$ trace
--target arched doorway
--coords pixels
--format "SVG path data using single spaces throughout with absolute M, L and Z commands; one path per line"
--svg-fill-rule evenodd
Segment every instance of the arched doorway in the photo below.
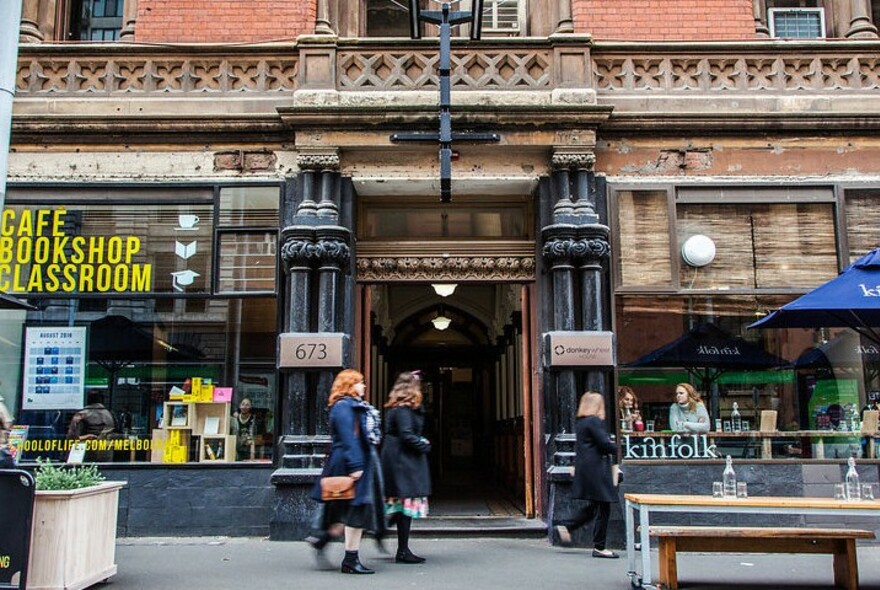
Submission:
M 423 372 L 426 416 L 426 436 L 432 441 L 431 466 L 434 488 L 431 510 L 432 516 L 534 516 L 531 375 L 532 351 L 524 334 L 528 333 L 528 286 L 515 283 L 460 283 L 452 296 L 440 297 L 428 283 L 382 283 L 362 286 L 362 358 L 369 376 L 371 399 L 378 406 L 384 404 L 395 377 L 402 371 L 418 369 Z M 439 330 L 437 318 L 449 319 L 447 326 Z

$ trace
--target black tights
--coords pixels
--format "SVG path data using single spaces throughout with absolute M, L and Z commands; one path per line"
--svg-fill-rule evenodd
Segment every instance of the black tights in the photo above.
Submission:
M 398 547 L 397 552 L 399 555 L 409 553 L 409 546 L 408 546 L 412 522 L 412 517 L 406 516 L 401 513 L 399 513 L 395 516 L 398 541 Z
M 606 542 L 607 530 L 610 513 L 610 502 L 590 501 L 587 503 L 582 503 L 573 517 L 563 523 L 570 531 L 580 527 L 595 519 L 593 534 L 593 544 L 595 549 L 604 550 Z

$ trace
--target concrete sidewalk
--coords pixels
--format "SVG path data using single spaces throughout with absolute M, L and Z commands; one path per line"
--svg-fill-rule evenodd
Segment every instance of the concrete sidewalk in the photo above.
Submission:
M 378 571 L 375 575 L 355 576 L 314 569 L 312 550 L 305 542 L 276 542 L 253 538 L 123 538 L 118 541 L 117 561 L 120 572 L 107 583 L 94 587 L 103 590 L 274 590 L 325 590 L 329 588 L 359 588 L 367 590 L 509 590 L 630 589 L 624 556 L 617 560 L 592 559 L 587 550 L 554 548 L 545 540 L 505 538 L 418 538 L 412 539 L 412 549 L 429 560 L 418 566 L 394 564 L 390 556 L 379 555 L 372 539 L 365 539 L 361 552 L 362 562 Z M 679 556 L 679 573 L 685 589 L 694 590 L 748 589 L 823 590 L 833 589 L 831 556 L 819 556 L 683 554 Z M 859 549 L 862 590 L 880 590 L 880 546 Z M 334 542 L 327 551 L 334 564 L 341 561 L 342 545 Z

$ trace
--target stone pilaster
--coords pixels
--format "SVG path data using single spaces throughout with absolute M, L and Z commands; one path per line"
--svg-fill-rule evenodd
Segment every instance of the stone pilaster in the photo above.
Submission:
M 764 39 L 770 38 L 770 32 L 767 23 L 767 17 L 766 4 L 765 0 L 753 0 L 753 16 L 755 24 L 756 37 Z
M 137 17 L 138 0 L 125 0 L 123 10 L 123 27 L 120 33 L 119 40 L 125 42 L 135 42 L 135 29 Z
M 41 0 L 23 0 L 22 5 L 22 13 L 20 26 L 19 41 L 22 44 L 35 44 L 42 43 L 45 37 L 44 32 L 40 30 L 39 21 Z
M 346 332 L 346 314 L 352 313 L 343 302 L 352 300 L 346 290 L 351 282 L 344 279 L 350 273 L 353 235 L 351 228 L 340 226 L 340 192 L 339 155 L 334 153 L 300 154 L 298 161 L 301 171 L 299 201 L 289 205 L 294 214 L 290 225 L 281 231 L 281 259 L 288 278 L 284 299 L 287 305 L 284 332 Z M 271 538 L 277 540 L 301 539 L 307 534 L 311 511 L 315 507 L 308 497 L 312 486 L 322 467 L 329 445 L 327 399 L 336 370 L 297 370 L 283 370 L 281 375 L 283 434 L 279 447 L 280 465 L 271 478 L 275 491 L 275 500 L 270 527 Z M 314 200 L 319 194 L 320 204 Z
M 597 203 L 594 172 L 595 155 L 586 149 L 565 148 L 556 151 L 552 157 L 554 198 L 553 222 L 542 229 L 543 257 L 552 274 L 553 331 L 596 331 L 605 329 L 607 289 L 605 283 L 605 262 L 610 253 L 609 228 L 600 223 L 600 215 L 596 212 Z M 548 517 L 552 523 L 566 518 L 571 510 L 570 501 L 571 468 L 574 454 L 574 430 L 578 399 L 585 388 L 602 392 L 609 398 L 607 370 L 565 370 L 551 371 L 549 399 L 556 401 L 550 411 L 554 417 L 552 445 L 548 447 L 550 498 Z
M 851 19 L 849 28 L 844 36 L 849 39 L 878 39 L 878 29 L 872 22 L 870 14 L 871 12 L 870 0 L 851 0 Z

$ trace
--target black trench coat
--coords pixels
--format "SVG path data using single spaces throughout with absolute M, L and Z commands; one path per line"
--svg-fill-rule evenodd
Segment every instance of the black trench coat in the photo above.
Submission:
M 421 437 L 424 424 L 424 413 L 422 409 L 414 410 L 406 406 L 399 406 L 390 410 L 386 417 L 381 461 L 385 483 L 385 497 L 409 498 L 429 496 L 431 492 L 431 483 L 427 455 L 431 449 L 431 444 Z
M 617 453 L 617 446 L 612 443 L 602 420 L 596 416 L 588 416 L 577 419 L 575 428 L 576 434 L 576 448 L 575 469 L 572 492 L 574 497 L 578 499 L 608 502 L 617 502 L 617 494 L 611 478 L 611 456 Z

